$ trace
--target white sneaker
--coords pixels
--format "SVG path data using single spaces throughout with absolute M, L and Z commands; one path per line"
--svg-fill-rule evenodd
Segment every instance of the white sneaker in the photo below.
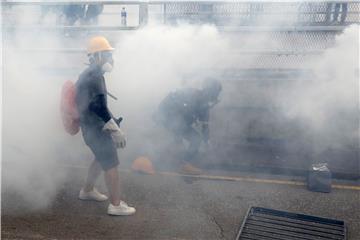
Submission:
M 106 201 L 108 198 L 107 196 L 98 192 L 96 188 L 94 188 L 93 191 L 87 192 L 83 191 L 85 190 L 83 189 L 82 188 L 79 194 L 79 199 L 84 200 L 102 201 Z
M 120 201 L 120 204 L 117 206 L 115 206 L 110 203 L 108 209 L 107 213 L 110 215 L 125 216 L 131 215 L 135 213 L 136 211 L 136 209 L 132 207 L 129 207 L 124 201 Z

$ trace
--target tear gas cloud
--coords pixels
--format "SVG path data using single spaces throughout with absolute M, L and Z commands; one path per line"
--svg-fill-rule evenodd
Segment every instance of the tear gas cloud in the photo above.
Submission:
M 177 148 L 169 144 L 170 138 L 162 128 L 155 125 L 152 118 L 158 104 L 167 93 L 181 87 L 198 87 L 200 81 L 209 76 L 214 76 L 222 81 L 224 88 L 221 95 L 222 101 L 213 111 L 211 125 L 211 141 L 215 142 L 218 153 L 223 151 L 219 142 L 227 140 L 229 134 L 235 133 L 243 139 L 248 133 L 248 129 L 252 122 L 263 121 L 261 125 L 255 125 L 260 133 L 275 138 L 290 135 L 294 138 L 300 138 L 297 134 L 301 134 L 303 147 L 287 145 L 288 148 L 305 149 L 314 154 L 321 154 L 330 149 L 350 149 L 356 152 L 359 134 L 358 117 L 359 105 L 358 96 L 358 26 L 352 26 L 336 37 L 335 45 L 319 55 L 308 57 L 299 68 L 312 71 L 310 76 L 304 75 L 297 81 L 283 81 L 274 85 L 284 85 L 276 88 L 266 86 L 266 78 L 261 85 L 247 81 L 235 87 L 224 77 L 227 69 L 246 69 L 258 65 L 264 57 L 258 54 L 241 54 L 241 50 L 259 50 L 280 49 L 297 44 L 285 43 L 273 38 L 270 33 L 261 35 L 254 39 L 254 36 L 245 36 L 236 42 L 231 34 L 220 33 L 212 26 L 195 26 L 183 25 L 179 27 L 151 26 L 118 40 L 117 50 L 115 56 L 117 69 L 109 75 L 108 87 L 122 100 L 115 102 L 111 100 L 111 108 L 118 114 L 125 114 L 124 128 L 128 130 L 129 146 L 123 153 L 125 159 L 133 159 L 140 155 L 150 155 L 152 160 L 160 165 L 171 159 L 164 153 L 164 149 Z M 244 115 L 231 116 L 228 111 L 229 107 L 246 106 L 248 105 L 268 108 L 278 116 L 274 119 L 261 119 Z M 241 154 L 238 150 L 235 156 L 229 156 L 241 160 Z M 316 161 L 327 161 L 319 157 Z M 217 163 L 227 159 L 217 159 Z M 285 57 L 285 66 L 289 57 Z M 300 145 L 295 140 L 294 145 Z M 341 165 L 340 159 L 336 161 Z
M 354 149 L 358 148 L 359 128 L 359 26 L 355 25 L 348 28 L 340 35 L 336 37 L 336 43 L 334 47 L 325 51 L 322 55 L 317 57 L 306 63 L 305 67 L 313 70 L 314 75 L 312 80 L 306 84 L 300 83 L 293 88 L 289 90 L 288 94 L 292 97 L 287 100 L 286 104 L 282 104 L 286 116 L 291 119 L 295 118 L 305 122 L 309 126 L 313 136 L 315 151 L 320 152 L 329 147 L 342 148 L 345 146 L 350 146 Z
M 62 64 L 71 62 L 71 58 L 66 58 L 62 55 L 45 51 L 49 49 L 58 49 L 64 47 L 56 34 L 42 34 L 36 31 L 19 30 L 9 31 L 4 30 L 3 53 L 3 82 L 2 141 L 2 183 L 3 191 L 13 192 L 22 196 L 25 202 L 29 202 L 29 209 L 46 207 L 55 195 L 66 176 L 65 172 L 57 166 L 73 155 L 65 149 L 75 142 L 67 141 L 68 137 L 61 128 L 61 120 L 59 110 L 59 100 L 62 83 L 65 77 L 61 69 L 52 74 L 48 66 L 56 66 L 61 68 Z M 13 14 L 7 20 L 14 21 L 21 26 L 27 23 L 30 18 L 32 22 L 39 17 L 33 8 L 20 8 L 10 9 L 4 9 L 3 14 Z
M 55 147 L 59 145 L 59 140 L 62 135 L 59 128 L 59 97 L 61 84 L 56 82 L 47 74 L 40 70 L 42 65 L 47 62 L 56 63 L 55 56 L 42 54 L 40 57 L 36 54 L 11 50 L 9 44 L 5 43 L 4 57 L 3 108 L 3 154 L 2 162 L 3 184 L 4 191 L 8 188 L 23 195 L 24 199 L 33 202 L 36 208 L 46 206 L 50 198 L 56 193 L 58 181 L 63 177 L 62 172 L 55 166 L 66 156 Z M 54 47 L 55 39 L 51 39 L 49 47 Z M 47 38 L 45 42 L 49 41 Z
M 223 101 L 212 110 L 210 127 L 212 132 L 211 139 L 220 142 L 224 139 L 224 126 L 216 121 L 227 119 L 233 124 L 229 126 L 244 135 L 252 119 L 248 119 L 245 125 L 240 120 L 227 115 L 220 115 L 215 112 L 226 113 L 226 106 L 252 102 L 261 103 L 266 95 L 268 100 L 281 110 L 276 113 L 289 121 L 300 121 L 306 125 L 306 131 L 318 137 L 314 147 L 319 151 L 335 144 L 358 144 L 358 77 L 355 73 L 358 68 L 358 26 L 350 27 L 336 39 L 336 45 L 318 57 L 313 57 L 306 67 L 314 71 L 312 80 L 288 85 L 278 94 L 273 94 L 269 88 L 255 89 L 252 85 L 242 84 L 247 90 L 232 88 L 225 78 L 225 70 L 234 68 L 245 69 L 253 65 L 261 56 L 236 54 L 239 49 L 263 49 L 265 45 L 272 49 L 279 49 L 282 45 L 266 35 L 256 38 L 252 34 L 237 41 L 233 34 L 220 33 L 213 25 L 197 26 L 182 24 L 175 27 L 159 25 L 151 25 L 136 31 L 114 36 L 106 35 L 117 46 L 114 53 L 115 67 L 112 73 L 105 75 L 108 91 L 118 97 L 119 101 L 108 100 L 110 108 L 115 116 L 125 117 L 122 126 L 128 137 L 127 149 L 119 151 L 121 164 L 126 166 L 135 158 L 141 155 L 148 155 L 158 166 L 172 160 L 163 152 L 169 147 L 170 137 L 163 129 L 154 123 L 153 116 L 159 103 L 169 92 L 182 87 L 198 87 L 204 78 L 212 76 L 221 80 L 224 86 L 221 96 Z M 79 134 L 73 138 L 64 132 L 59 113 L 60 93 L 62 84 L 69 79 L 76 80 L 79 74 L 85 67 L 85 54 L 63 54 L 52 51 L 22 51 L 18 49 L 56 49 L 77 46 L 84 46 L 90 36 L 78 36 L 74 39 L 64 38 L 64 34 L 27 32 L 16 31 L 5 38 L 3 54 L 3 130 L 2 157 L 3 191 L 13 191 L 22 195 L 31 207 L 38 208 L 46 207 L 52 200 L 66 177 L 66 169 L 63 165 L 79 165 L 88 166 L 93 157 Z M 236 90 L 252 92 L 252 98 L 246 98 Z M 21 21 L 29 16 L 23 13 L 17 18 Z M 241 151 L 236 154 L 241 157 Z
M 229 50 L 228 42 L 211 26 L 197 26 L 184 25 L 180 27 L 150 26 L 118 40 L 115 55 L 115 69 L 108 77 L 108 89 L 119 97 L 119 101 L 109 101 L 115 115 L 123 115 L 124 119 L 123 127 L 127 130 L 129 145 L 122 154 L 128 155 L 124 158 L 134 159 L 138 155 L 151 155 L 153 161 L 160 161 L 160 157 L 156 153 L 159 149 L 169 147 L 166 143 L 170 140 L 166 132 L 160 127 L 156 125 L 153 119 L 160 101 L 170 92 L 182 87 L 199 87 L 203 78 L 221 74 L 220 66 L 226 57 L 224 54 Z M 162 144 L 155 146 L 155 142 Z
M 81 71 L 86 68 L 87 60 L 84 53 L 80 55 L 64 54 L 50 50 L 65 48 L 71 48 L 75 45 L 84 48 L 90 36 L 66 40 L 62 34 L 55 33 L 41 34 L 20 30 L 8 35 L 5 44 L 4 59 L 3 124 L 3 191 L 12 191 L 23 196 L 24 200 L 30 203 L 29 208 L 45 208 L 53 199 L 67 176 L 64 166 L 88 166 L 93 157 L 90 151 L 85 145 L 80 134 L 73 137 L 66 134 L 62 126 L 59 110 L 61 86 L 68 79 L 76 80 Z M 122 163 L 130 162 L 137 153 L 147 154 L 151 146 L 147 146 L 157 132 L 150 116 L 160 100 L 168 92 L 184 85 L 184 75 L 192 75 L 197 80 L 209 75 L 209 72 L 202 72 L 197 69 L 211 68 L 218 64 L 214 55 L 220 55 L 226 44 L 214 27 L 206 26 L 202 27 L 188 26 L 174 28 L 161 26 L 152 26 L 118 39 L 108 37 L 118 43 L 114 57 L 116 65 L 114 71 L 106 76 L 109 91 L 120 99 L 115 102 L 109 97 L 110 108 L 115 116 L 124 116 L 123 128 L 127 132 L 129 148 L 119 152 Z

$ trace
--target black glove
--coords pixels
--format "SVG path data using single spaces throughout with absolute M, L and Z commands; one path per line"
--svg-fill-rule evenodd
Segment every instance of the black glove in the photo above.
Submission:
M 114 120 L 119 127 L 120 127 L 120 123 L 122 122 L 123 118 L 121 117 L 117 118 L 119 119 L 114 119 Z

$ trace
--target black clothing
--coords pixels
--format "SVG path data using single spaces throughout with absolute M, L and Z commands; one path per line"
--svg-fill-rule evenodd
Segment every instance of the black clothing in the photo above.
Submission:
M 111 119 L 111 115 L 109 111 L 106 106 L 106 99 L 105 95 L 101 94 L 102 95 L 97 95 L 94 99 L 89 105 L 89 107 L 90 111 L 95 112 L 105 123 L 109 121 Z
M 111 119 L 112 115 L 107 107 L 107 92 L 105 82 L 102 71 L 100 67 L 95 65 L 91 65 L 80 75 L 79 79 L 76 83 L 76 101 L 80 117 L 80 124 L 85 128 L 101 130 L 106 122 Z
M 89 146 L 104 170 L 110 169 L 118 164 L 118 158 L 115 146 L 109 133 L 102 130 L 106 122 L 112 118 L 112 114 L 107 107 L 107 92 L 102 70 L 99 66 L 94 65 L 90 65 L 80 76 L 76 84 L 76 101 L 77 107 L 80 117 L 80 125 L 85 143 Z
M 69 25 L 74 25 L 76 21 L 80 19 L 84 16 L 85 6 L 81 4 L 68 4 L 63 7 L 63 14 L 65 15 L 66 19 L 66 24 Z
M 98 161 L 102 168 L 102 169 L 106 171 L 117 166 L 119 163 L 119 161 L 116 148 L 110 135 L 110 133 L 100 132 L 82 131 L 85 142 L 91 150 L 95 156 L 96 161 Z
M 210 110 L 208 101 L 203 97 L 203 94 L 199 89 L 185 88 L 169 94 L 160 104 L 159 108 L 162 115 L 167 119 L 171 118 L 171 119 L 175 121 L 168 122 L 167 120 L 167 124 L 171 124 L 173 128 L 174 127 L 190 126 L 197 121 L 202 121 L 207 122 L 209 119 L 209 110 Z
M 98 19 L 98 16 L 102 13 L 104 6 L 103 4 L 88 4 L 86 10 L 85 16 L 84 18 L 85 22 L 89 24 L 92 23 L 97 23 Z
M 209 116 L 210 106 L 208 101 L 203 92 L 197 89 L 185 88 L 169 94 L 160 104 L 157 118 L 162 125 L 167 129 L 172 132 L 175 138 L 178 142 L 184 139 L 189 142 L 189 146 L 183 160 L 190 162 L 193 161 L 197 154 L 202 140 L 207 142 L 209 137 L 208 130 L 208 126 L 206 125 L 201 134 L 193 128 L 193 124 L 198 121 L 207 122 L 209 121 Z

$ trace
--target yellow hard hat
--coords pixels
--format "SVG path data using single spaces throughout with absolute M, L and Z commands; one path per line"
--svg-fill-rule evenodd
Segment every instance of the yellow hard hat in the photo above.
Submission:
M 136 159 L 135 159 L 131 167 L 133 171 L 140 172 L 140 173 L 152 175 L 156 173 L 155 172 L 152 162 L 146 157 L 140 157 Z
M 115 49 L 110 45 L 110 44 L 106 38 L 102 36 L 98 36 L 91 38 L 88 44 L 87 50 L 88 54 L 92 54 L 97 52 L 106 51 L 111 51 Z

